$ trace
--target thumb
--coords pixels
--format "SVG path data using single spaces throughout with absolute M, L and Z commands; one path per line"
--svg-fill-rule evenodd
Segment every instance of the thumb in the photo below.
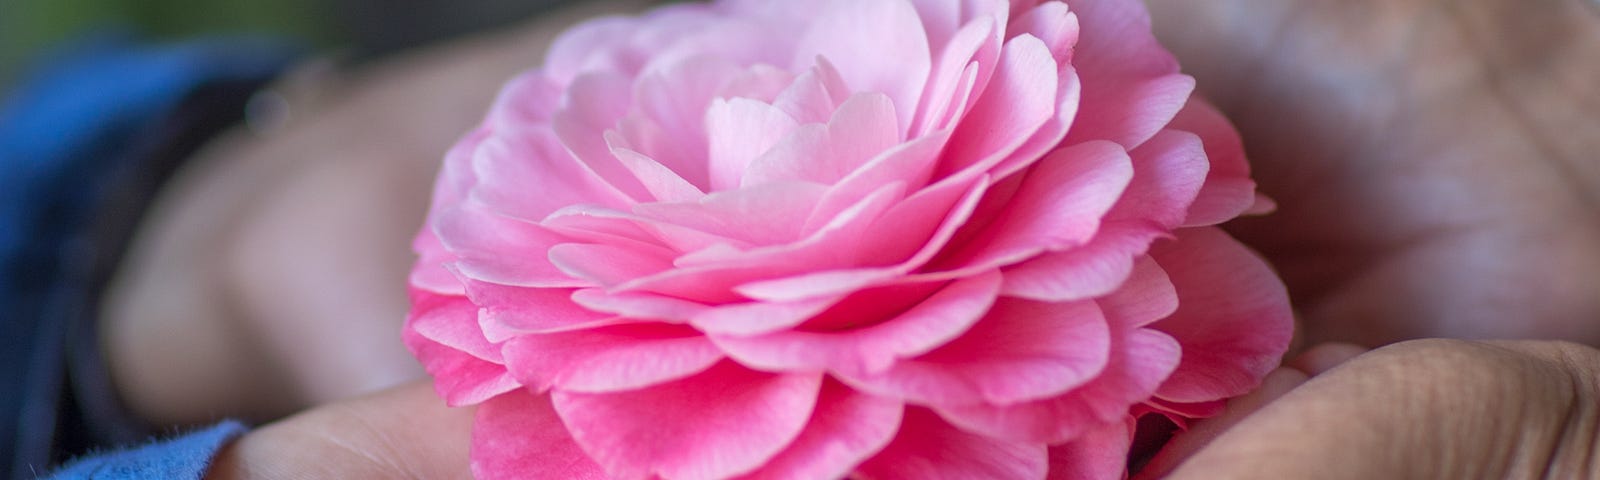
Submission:
M 1426 340 L 1401 343 L 1373 351 L 1309 381 L 1235 425 L 1178 467 L 1170 479 L 1235 478 L 1239 479 L 1482 478 L 1590 478 L 1598 474 L 1592 434 L 1600 424 L 1600 351 L 1574 344 L 1557 342 L 1475 342 L 1448 340 Z
M 252 479 L 381 478 L 471 479 L 467 456 L 474 408 L 448 408 L 427 382 L 417 382 L 363 397 L 320 406 L 266 426 L 244 436 L 221 452 L 207 477 L 212 480 Z

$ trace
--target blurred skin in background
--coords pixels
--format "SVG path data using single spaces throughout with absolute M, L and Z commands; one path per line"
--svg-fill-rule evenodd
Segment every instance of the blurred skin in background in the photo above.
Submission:
M 1586 0 L 1489 0 L 1459 3 L 1410 0 L 1150 0 L 1158 34 L 1243 132 L 1262 190 L 1281 205 L 1276 214 L 1237 221 L 1229 229 L 1268 256 L 1283 274 L 1303 318 L 1303 345 L 1340 341 L 1370 347 L 1423 337 L 1560 339 L 1600 346 L 1600 114 L 1600 7 Z M 420 370 L 399 342 L 410 241 L 425 211 L 434 172 L 445 149 L 480 119 L 501 81 L 534 64 L 554 33 L 584 16 L 641 8 L 641 1 L 587 2 L 510 30 L 424 50 L 343 72 L 308 65 L 276 88 L 289 114 L 278 128 L 241 130 L 216 141 L 166 190 L 107 300 L 105 345 L 126 400 L 141 416 L 166 424 L 207 422 L 222 414 L 262 419 L 421 378 Z M 1421 478 L 1501 477 L 1595 451 L 1560 425 L 1597 429 L 1596 351 L 1578 344 L 1429 342 L 1389 347 L 1332 368 L 1362 351 L 1349 346 L 1318 350 L 1196 437 L 1214 441 L 1177 474 L 1198 478 L 1370 478 L 1415 472 Z M 388 453 L 414 466 L 434 457 L 463 463 L 465 412 L 436 413 L 429 421 L 392 421 L 438 403 L 425 388 L 415 386 L 303 414 L 247 437 L 230 455 L 263 460 L 295 435 L 339 436 L 340 413 L 360 412 L 369 434 L 410 439 L 449 429 L 460 442 L 426 441 Z M 1339 458 L 1391 459 L 1406 449 L 1421 449 L 1413 472 L 1397 461 L 1339 462 Z M 1457 412 L 1526 422 L 1468 422 L 1456 428 Z M 1153 463 L 1171 469 L 1180 454 Z M 1418 424 L 1401 436 L 1383 431 Z

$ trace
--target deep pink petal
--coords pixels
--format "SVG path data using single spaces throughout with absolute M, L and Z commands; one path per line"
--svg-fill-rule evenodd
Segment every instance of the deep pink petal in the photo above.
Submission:
M 1249 178 L 1250 170 L 1239 135 L 1231 123 L 1213 105 L 1198 97 L 1193 97 L 1172 121 L 1171 128 L 1192 132 L 1201 138 L 1210 164 L 1210 170 L 1205 183 L 1189 211 L 1185 226 L 1213 225 L 1257 209 L 1258 199 L 1255 182 Z
M 931 67 L 930 50 L 928 39 L 914 6 L 905 0 L 866 2 L 851 0 L 829 1 L 821 7 L 821 13 L 800 41 L 791 66 L 795 70 L 810 67 L 820 55 L 836 66 L 846 84 L 855 92 L 880 92 L 892 99 L 900 122 L 897 131 L 903 139 L 915 111 Z
M 417 297 L 405 328 L 423 337 L 445 346 L 493 363 L 503 363 L 500 346 L 485 337 L 478 325 L 479 307 L 466 297 L 437 295 L 419 292 L 413 295 Z
M 631 390 L 681 379 L 706 370 L 722 358 L 722 354 L 702 335 L 690 328 L 676 325 L 640 323 L 554 333 L 522 335 L 507 342 L 504 347 L 506 365 L 522 383 L 538 391 L 551 388 L 574 392 L 611 392 Z
M 822 376 L 797 374 L 777 375 L 758 373 L 725 362 L 691 378 L 648 388 L 615 393 L 591 394 L 557 391 L 552 394 L 554 405 L 575 439 L 591 457 L 614 477 L 639 478 L 655 475 L 667 478 L 723 478 L 754 471 L 792 444 L 809 421 L 818 398 Z
M 1058 252 L 1046 253 L 1025 262 L 1005 268 L 1002 294 L 1042 301 L 1069 301 L 1097 297 L 1113 291 L 1127 279 L 1133 267 L 1135 257 L 1144 253 L 1153 240 L 1165 234 L 1161 230 L 1133 224 L 1108 224 L 1102 226 L 1095 238 L 1083 246 Z
M 442 306 L 453 310 L 457 301 L 453 298 L 414 291 L 422 294 L 414 299 L 414 306 L 408 320 L 408 327 L 402 330 L 402 340 L 413 355 L 417 357 L 426 371 L 435 378 L 435 390 L 452 406 L 475 404 L 521 386 L 501 364 L 486 360 L 428 338 L 409 325 L 416 322 L 418 318 L 434 314 L 433 310 Z
M 583 289 L 572 293 L 571 301 L 589 310 L 614 314 L 631 318 L 680 322 L 687 322 L 696 315 L 703 313 L 710 307 L 699 303 L 676 298 L 648 293 L 628 292 L 607 292 L 601 289 Z
M 1166 126 L 1188 99 L 1194 88 L 1194 78 L 1180 74 L 1174 74 L 1148 79 L 1130 79 L 1114 82 L 1093 78 L 1088 67 L 1078 64 L 1078 73 L 1083 82 L 1082 99 L 1078 117 L 1085 120 L 1074 124 L 1065 141 L 1070 144 L 1093 140 L 1110 140 L 1131 149 L 1139 146 Z
M 785 479 L 802 480 L 844 478 L 860 463 L 883 449 L 894 438 L 899 427 L 904 407 L 902 403 L 889 399 L 862 394 L 833 381 L 824 381 L 815 410 L 801 435 L 787 448 L 745 479 Z
M 920 479 L 943 478 L 972 479 L 1045 479 L 1048 467 L 1047 451 L 1044 444 L 1006 441 L 965 432 L 946 423 L 936 415 L 921 408 L 906 408 L 899 432 L 893 441 L 878 454 L 860 466 L 857 471 L 869 478 L 896 479 Z
M 506 286 L 464 278 L 463 282 L 467 287 L 467 296 L 475 306 L 474 314 L 477 320 L 477 327 L 487 339 L 497 343 L 518 335 L 533 333 L 542 333 L 577 328 L 610 318 L 608 314 L 587 309 L 571 300 L 575 289 L 563 288 L 537 288 Z
M 1128 415 L 1129 408 L 1149 398 L 1179 363 L 1180 351 L 1178 343 L 1164 333 L 1147 329 L 1114 331 L 1109 347 L 1111 357 L 1103 372 L 1091 382 L 1064 394 L 1036 401 L 1004 406 L 978 404 L 965 406 L 936 408 L 940 415 L 953 424 L 967 430 L 995 437 L 1018 441 L 1056 443 L 1074 440 L 1104 424 L 1114 422 Z
M 926 405 L 969 405 L 974 404 L 1009 405 L 1058 395 L 1092 380 L 1106 367 L 1110 340 L 1106 321 L 1092 302 L 1049 304 L 1001 297 L 984 317 L 958 338 L 924 355 L 898 361 L 882 372 L 837 372 L 839 378 L 862 390 Z
M 472 432 L 471 465 L 473 476 L 480 480 L 546 479 L 551 480 L 607 480 L 605 472 L 586 455 L 572 439 L 553 408 L 548 395 L 519 391 L 498 396 L 484 403 L 476 413 Z
M 859 293 L 833 307 L 839 313 L 835 319 L 820 318 L 811 325 L 816 329 L 782 331 L 756 337 L 712 336 L 713 341 L 733 359 L 756 368 L 777 371 L 829 371 L 882 372 L 899 359 L 918 356 L 945 344 L 962 334 L 987 312 L 994 301 L 999 282 L 999 275 L 990 273 L 952 282 L 928 296 L 931 285 L 908 285 L 873 289 Z M 866 325 L 850 325 L 851 321 Z
M 1114 291 L 1106 295 L 1095 299 L 1110 323 L 1116 326 L 1131 328 L 1143 327 L 1169 316 L 1177 310 L 1180 306 L 1176 290 L 1166 273 L 1154 260 L 1147 256 L 1141 255 L 1134 259 L 1131 271 L 1124 282 Z
M 996 218 L 983 227 L 983 231 L 943 259 L 936 259 L 930 269 L 959 271 L 982 270 L 1012 264 L 1046 251 L 1070 248 L 1086 243 L 1095 236 L 1102 218 L 1117 200 L 1135 173 L 1126 153 L 1118 145 L 1108 142 L 1092 142 L 1057 151 L 1032 168 Z
M 1056 112 L 1059 74 L 1058 67 L 1049 50 L 1040 40 L 1031 36 L 1021 36 L 1006 42 L 992 81 L 957 127 L 935 175 L 947 175 L 970 168 L 986 170 L 1026 142 Z
M 1262 378 L 1277 365 L 1292 335 L 1292 313 L 1284 286 L 1264 260 L 1219 230 L 1208 227 L 1178 230 L 1178 240 L 1156 244 L 1150 253 L 1167 273 L 1177 291 L 1180 307 L 1177 313 L 1151 326 L 1170 334 L 1183 345 L 1183 362 L 1158 392 L 1161 398 L 1176 402 L 1200 402 L 1242 395 L 1257 386 Z
M 1135 430 L 1135 420 L 1128 416 L 1124 421 L 1109 423 L 1085 433 L 1077 439 L 1067 443 L 1049 446 L 1050 480 L 1110 479 L 1126 478 L 1128 457 Z
M 1133 182 L 1107 217 L 1111 220 L 1140 220 L 1152 222 L 1168 230 L 1182 225 L 1207 175 L 1208 165 L 1205 152 L 1199 137 L 1189 133 L 1175 130 L 1164 130 L 1131 152 L 1135 173 Z

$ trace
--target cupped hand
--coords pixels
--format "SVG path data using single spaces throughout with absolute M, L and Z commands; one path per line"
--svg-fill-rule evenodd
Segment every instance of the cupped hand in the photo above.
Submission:
M 1490 0 L 1465 2 L 1413 0 L 1149 0 L 1158 34 L 1198 80 L 1199 89 L 1228 113 L 1242 131 L 1261 189 L 1281 206 L 1275 214 L 1236 221 L 1229 230 L 1265 254 L 1279 268 L 1302 315 L 1308 342 L 1347 341 L 1371 346 L 1421 337 L 1567 339 L 1600 346 L 1600 247 L 1600 113 L 1600 5 L 1586 0 Z

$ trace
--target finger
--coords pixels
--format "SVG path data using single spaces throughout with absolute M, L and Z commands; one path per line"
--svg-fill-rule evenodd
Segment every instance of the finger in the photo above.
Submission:
M 1153 479 L 1162 478 L 1178 465 L 1243 419 L 1309 380 L 1307 374 L 1299 370 L 1291 368 L 1278 368 L 1267 376 L 1260 387 L 1247 395 L 1230 400 L 1222 413 L 1217 416 L 1192 423 L 1186 431 L 1177 435 L 1136 475 L 1135 479 Z

